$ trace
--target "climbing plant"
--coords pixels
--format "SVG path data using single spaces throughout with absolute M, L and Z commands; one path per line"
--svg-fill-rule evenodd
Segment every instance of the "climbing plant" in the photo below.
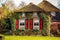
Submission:
M 48 14 L 42 13 L 40 13 L 38 14 L 41 19 L 43 19 L 43 25 L 42 34 L 45 35 L 50 35 L 50 16 Z
M 32 18 L 33 15 L 32 12 L 28 12 L 30 13 L 26 13 L 26 15 L 27 19 Z

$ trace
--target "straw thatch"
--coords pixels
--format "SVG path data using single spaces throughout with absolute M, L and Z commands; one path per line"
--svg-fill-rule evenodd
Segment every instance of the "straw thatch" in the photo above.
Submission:
M 38 4 L 38 6 L 47 12 L 60 12 L 60 10 L 49 2 L 45 0 L 43 1 L 42 2 Z
M 30 3 L 30 4 L 22 8 L 18 11 L 16 12 L 40 12 L 41 11 L 42 13 L 43 10 L 37 6 L 32 3 Z

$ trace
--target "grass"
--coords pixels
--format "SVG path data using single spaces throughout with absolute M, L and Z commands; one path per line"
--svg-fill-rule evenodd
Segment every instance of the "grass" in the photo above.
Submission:
M 6 36 L 5 35 L 4 40 L 59 40 L 60 38 L 60 37 L 52 37 L 44 36 L 46 37 L 40 36 L 42 37 L 38 36 Z
M 0 35 L 1 36 L 3 36 L 3 40 L 59 40 L 60 38 L 60 37 L 56 37 L 44 36 L 8 36 Z

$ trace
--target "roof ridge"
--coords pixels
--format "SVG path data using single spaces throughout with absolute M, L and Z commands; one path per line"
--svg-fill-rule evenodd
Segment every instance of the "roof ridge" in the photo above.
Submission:
M 53 4 L 47 1 L 43 1 L 41 3 L 38 4 L 39 7 L 41 8 L 44 8 L 45 11 L 46 11 L 46 9 L 48 9 L 47 11 L 49 10 L 49 11 L 57 11 L 60 12 L 60 10 L 55 6 Z M 44 7 L 46 7 L 45 9 Z M 51 9 L 49 9 L 50 7 Z M 42 6 L 44 6 L 42 7 Z M 40 5 L 40 6 L 39 5 Z
M 32 3 L 30 3 L 24 7 L 18 10 L 21 12 L 36 12 L 37 10 L 37 12 L 41 11 L 45 11 L 36 5 Z
M 46 1 L 48 0 L 44 0 L 42 1 Z

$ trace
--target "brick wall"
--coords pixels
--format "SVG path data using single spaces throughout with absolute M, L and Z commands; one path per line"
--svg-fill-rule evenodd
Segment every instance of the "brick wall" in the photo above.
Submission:
M 53 30 L 57 30 L 60 29 L 60 22 L 52 22 L 50 27 L 52 31 Z

